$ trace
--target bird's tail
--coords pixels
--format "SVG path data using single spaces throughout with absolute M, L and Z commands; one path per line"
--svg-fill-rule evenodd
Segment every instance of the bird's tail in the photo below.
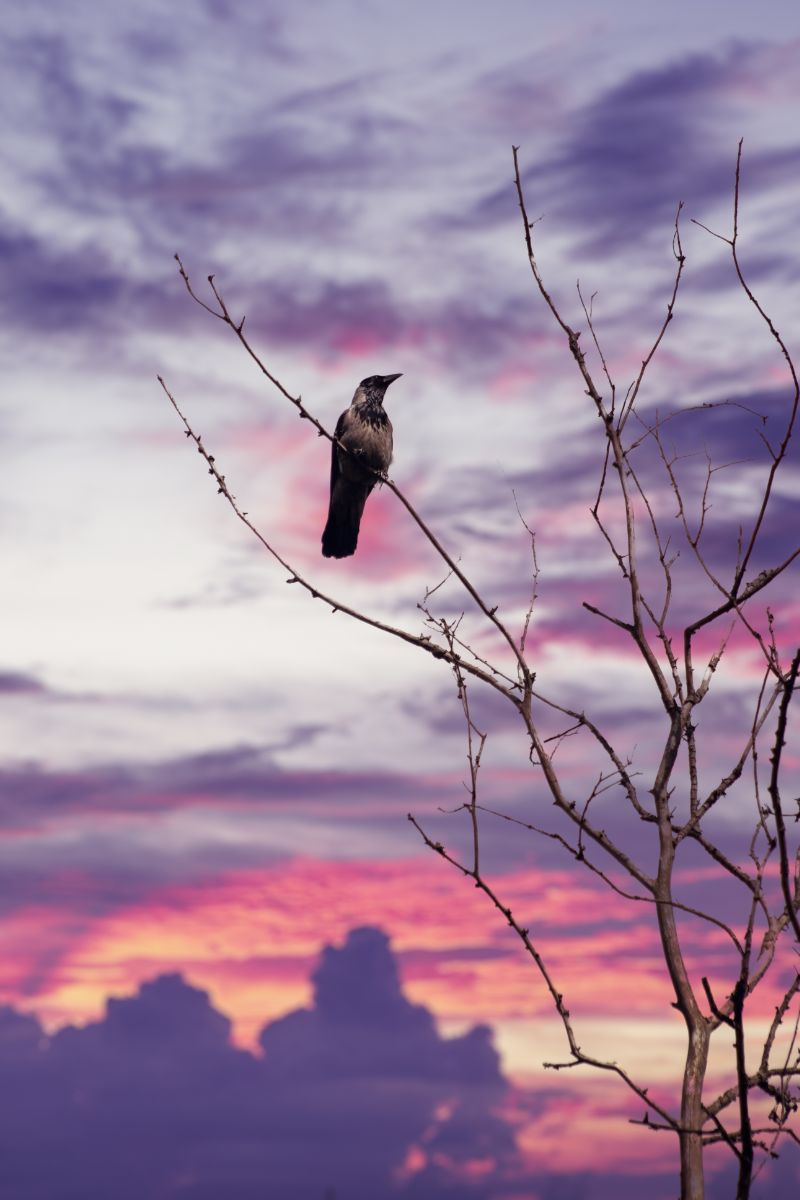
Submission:
M 342 558 L 352 555 L 356 550 L 361 519 L 371 486 L 359 484 L 340 478 L 335 483 L 331 496 L 327 522 L 322 535 L 322 554 L 326 557 Z

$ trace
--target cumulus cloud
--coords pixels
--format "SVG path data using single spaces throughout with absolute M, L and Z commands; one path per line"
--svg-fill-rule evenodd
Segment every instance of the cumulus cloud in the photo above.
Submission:
M 149 1196 L 193 1200 L 264 1200 L 315 1200 L 334 1195 L 354 1200 L 496 1200 L 524 1195 L 549 1200 L 588 1195 L 633 1198 L 641 1194 L 642 1175 L 606 1171 L 603 1147 L 597 1146 L 595 1167 L 568 1172 L 519 1153 L 514 1132 L 520 1122 L 540 1122 L 538 1139 L 550 1137 L 566 1094 L 562 1087 L 542 1095 L 508 1090 L 488 1028 L 481 1024 L 454 1038 L 441 1037 L 429 1010 L 404 996 L 387 938 L 378 928 L 353 928 L 339 947 L 327 946 L 314 972 L 312 1003 L 265 1025 L 257 1055 L 231 1045 L 231 1023 L 202 991 L 174 972 L 142 984 L 135 995 L 108 999 L 103 1019 L 82 1027 L 68 1026 L 47 1037 L 35 1016 L 0 1007 L 0 1067 L 6 1084 L 0 1094 L 0 1145 L 3 1187 L 18 1200 L 105 1200 L 109 1194 L 128 1200 Z M 791 1152 L 771 1167 L 763 1187 L 796 1185 L 797 1163 Z M 675 1194 L 671 1172 L 654 1164 L 648 1175 L 648 1193 L 659 1200 Z M 708 1196 L 720 1200 L 729 1194 L 729 1171 L 711 1177 Z M 592 1161 L 587 1147 L 580 1161 Z
M 266 1026 L 261 1034 L 262 1058 L 231 1046 L 229 1021 L 213 1007 L 207 995 L 173 973 L 143 984 L 135 996 L 109 1000 L 102 1020 L 82 1028 L 66 1027 L 47 1039 L 35 1019 L 7 1008 L 0 1011 L 0 1060 L 7 1083 L 0 1098 L 3 1185 L 19 1200 L 104 1200 L 109 1195 L 138 1200 L 144 1195 L 210 1200 L 223 1194 L 234 1200 L 270 1196 L 317 1199 L 329 1188 L 350 1200 L 374 1200 L 375 1196 L 414 1196 L 434 1200 L 454 1194 L 484 1200 L 517 1157 L 512 1129 L 496 1111 L 507 1090 L 488 1027 L 477 1026 L 458 1038 L 441 1038 L 429 1011 L 404 997 L 386 936 L 374 927 L 353 929 L 342 947 L 327 947 L 314 975 L 314 1003 Z

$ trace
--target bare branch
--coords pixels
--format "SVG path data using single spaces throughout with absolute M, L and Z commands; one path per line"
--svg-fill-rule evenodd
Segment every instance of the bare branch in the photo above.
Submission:
M 466 867 L 446 851 L 442 843 L 433 841 L 426 833 L 413 815 L 409 813 L 407 818 L 417 830 L 426 845 L 463 875 L 473 880 L 476 887 L 484 893 L 522 942 L 527 952 L 534 962 L 549 992 L 562 1024 L 573 1060 L 566 1064 L 544 1063 L 545 1068 L 557 1070 L 580 1065 L 586 1065 L 615 1074 L 674 1131 L 678 1126 L 667 1111 L 649 1097 L 647 1090 L 637 1085 L 627 1072 L 616 1063 L 599 1060 L 583 1052 L 576 1039 L 569 1011 L 562 995 L 558 990 L 543 957 L 533 942 L 529 929 L 521 925 L 513 915 L 511 908 L 503 904 L 495 891 L 480 874 Z
M 677 268 L 671 296 L 667 306 L 665 317 L 650 351 L 642 362 L 640 370 L 627 396 L 620 415 L 618 428 L 621 433 L 634 406 L 646 372 L 665 334 L 669 324 L 672 320 L 685 262 L 680 235 L 680 217 L 683 207 L 682 200 L 678 205 L 674 222 L 673 245 L 673 253 L 677 263 Z
M 776 341 L 785 360 L 792 381 L 793 393 L 790 404 L 790 410 L 782 440 L 777 450 L 772 455 L 772 460 L 758 513 L 731 588 L 731 594 L 736 596 L 743 581 L 750 559 L 755 548 L 772 495 L 776 475 L 786 456 L 793 433 L 800 403 L 800 383 L 792 358 L 784 341 L 771 319 L 755 296 L 745 279 L 738 256 L 740 188 L 743 138 L 738 145 L 735 179 L 733 236 L 730 243 L 732 256 L 737 276 L 743 290 Z
M 800 889 L 797 868 L 793 887 L 790 881 L 790 869 L 785 826 L 780 795 L 779 776 L 785 740 L 789 708 L 794 692 L 800 667 L 800 648 L 794 655 L 788 674 L 783 682 L 774 746 L 771 757 L 771 771 L 768 791 L 771 799 L 779 851 L 781 885 L 786 906 L 786 914 L 800 943 L 800 922 L 797 917 L 800 904 Z
M 445 548 L 441 542 L 394 482 L 378 472 L 374 472 L 377 478 L 398 500 L 426 538 L 462 585 L 479 609 L 497 630 L 510 649 L 515 660 L 522 680 L 530 681 L 531 673 L 528 664 L 509 631 L 497 616 L 497 606 L 490 607 Z M 244 317 L 237 323 L 232 316 L 212 274 L 207 279 L 220 309 L 216 311 L 200 299 L 194 291 L 180 257 L 175 254 L 180 274 L 190 295 L 201 307 L 224 323 L 232 330 L 247 353 L 260 371 L 297 410 L 301 419 L 308 420 L 320 435 L 348 454 L 348 448 L 337 440 L 305 406 L 300 396 L 293 396 L 279 380 L 268 369 L 243 332 Z
M 218 493 L 223 496 L 238 518 L 253 534 L 265 549 L 290 575 L 286 583 L 298 584 L 313 597 L 330 606 L 334 612 L 341 612 L 356 620 L 415 646 L 435 658 L 445 660 L 452 666 L 457 663 L 464 672 L 482 680 L 505 697 L 516 703 L 508 691 L 493 674 L 480 668 L 436 644 L 427 636 L 413 634 L 400 628 L 389 625 L 356 610 L 316 588 L 274 548 L 239 506 L 217 466 L 214 455 L 208 452 L 200 436 L 194 432 L 162 378 L 158 376 L 158 381 L 184 425 L 185 434 L 194 442 L 216 483 Z

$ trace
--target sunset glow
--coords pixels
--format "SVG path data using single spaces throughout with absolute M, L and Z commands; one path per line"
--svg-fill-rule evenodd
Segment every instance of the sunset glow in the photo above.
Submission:
M 305 6 L 208 0 L 177 7 L 30 3 L 7 16 L 0 340 L 4 341 L 0 702 L 0 867 L 0 1194 L 17 1200 L 675 1200 L 687 1019 L 716 1023 L 704 1093 L 707 1200 L 736 1195 L 737 1080 L 749 1072 L 757 1165 L 751 1200 L 795 1195 L 800 1181 L 798 1145 L 776 1141 L 797 1046 L 796 948 L 788 910 L 800 769 L 797 709 L 789 707 L 778 771 L 779 687 L 800 641 L 796 337 L 800 14 L 792 4 L 654 7 L 566 0 L 556 6 L 334 0 Z M 397 376 L 384 401 L 394 429 L 394 459 L 369 496 L 353 556 L 321 556 L 331 477 L 331 432 L 362 378 Z M 738 1077 L 732 1023 L 742 960 L 749 983 Z M 661 887 L 674 849 L 673 893 Z

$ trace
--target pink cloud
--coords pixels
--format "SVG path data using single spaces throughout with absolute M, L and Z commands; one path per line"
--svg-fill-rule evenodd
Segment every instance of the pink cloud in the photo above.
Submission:
M 60 936 L 53 951 L 46 954 L 48 922 L 37 909 L 38 936 L 30 913 L 23 912 L 6 923 L 5 994 L 14 1001 L 23 990 L 50 1020 L 96 1017 L 107 991 L 126 990 L 164 969 L 181 969 L 210 992 L 235 1019 L 238 1037 L 249 1042 L 262 1020 L 295 1006 L 307 993 L 309 965 L 322 940 L 340 937 L 370 914 L 392 935 L 410 995 L 445 1016 L 460 1019 L 488 1019 L 550 1011 L 550 1001 L 532 964 L 480 894 L 451 873 L 437 871 L 438 864 L 414 859 L 372 864 L 297 860 L 265 870 L 236 873 L 199 885 L 155 888 L 147 901 L 84 920 L 72 937 Z M 612 922 L 625 919 L 622 901 L 576 882 L 565 872 L 539 869 L 506 878 L 502 892 L 518 912 L 528 909 L 554 970 L 576 1011 L 611 1012 L 618 1010 L 620 964 L 640 1012 L 653 1011 L 667 999 L 654 934 L 633 910 L 620 930 Z M 592 922 L 592 932 L 570 932 L 570 915 L 582 914 Z M 39 963 L 35 997 L 26 983 L 38 957 Z
M 488 387 L 491 402 L 501 404 L 516 404 L 532 397 L 535 389 L 542 377 L 533 370 L 529 360 L 505 365 L 489 380 Z

